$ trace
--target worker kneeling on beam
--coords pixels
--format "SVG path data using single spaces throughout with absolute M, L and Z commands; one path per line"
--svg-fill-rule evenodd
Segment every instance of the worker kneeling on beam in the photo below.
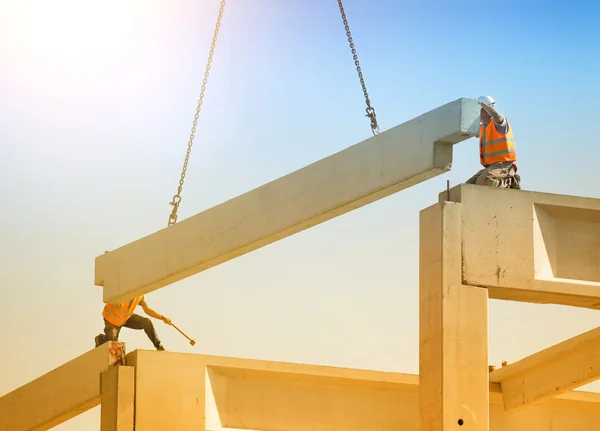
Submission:
M 165 350 L 157 334 L 153 324 L 149 318 L 143 317 L 134 313 L 135 309 L 139 304 L 147 315 L 162 320 L 168 324 L 172 323 L 170 319 L 156 312 L 147 305 L 144 295 L 126 302 L 118 304 L 105 304 L 102 314 L 104 321 L 104 334 L 100 334 L 95 337 L 95 341 L 96 347 L 109 341 L 117 341 L 121 328 L 124 327 L 137 330 L 144 330 L 146 334 L 157 350 Z
M 500 188 L 507 188 L 520 189 L 520 177 L 517 172 L 515 144 L 512 129 L 507 118 L 495 109 L 495 100 L 490 96 L 482 96 L 477 99 L 481 106 L 480 117 L 480 128 L 479 137 L 480 163 L 484 168 L 479 171 L 465 183 L 492 186 Z

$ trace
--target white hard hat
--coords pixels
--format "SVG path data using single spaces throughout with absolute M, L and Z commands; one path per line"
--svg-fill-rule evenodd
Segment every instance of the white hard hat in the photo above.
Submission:
M 481 96 L 477 99 L 480 104 L 482 102 L 488 104 L 486 105 L 494 106 L 496 102 L 495 101 L 491 96 L 485 95 L 487 96 Z

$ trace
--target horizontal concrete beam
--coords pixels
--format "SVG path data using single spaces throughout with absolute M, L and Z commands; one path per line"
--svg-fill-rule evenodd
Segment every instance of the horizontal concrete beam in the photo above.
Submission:
M 108 342 L 72 360 L 0 398 L 0 431 L 46 431 L 100 404 L 101 398 L 101 373 L 113 365 L 122 363 L 125 349 L 124 343 L 116 342 Z
M 596 380 L 600 378 L 600 327 L 587 332 L 529 356 L 519 361 L 496 370 L 490 373 L 490 381 L 501 384 L 504 406 L 506 410 L 518 408 L 549 397 L 553 397 Z
M 135 415 L 136 431 L 151 431 L 162 428 L 176 431 L 193 429 L 215 431 L 276 429 L 282 431 L 309 429 L 317 431 L 339 429 L 354 431 L 371 429 L 420 430 L 419 391 L 419 379 L 417 375 L 321 366 L 176 353 L 137 350 L 128 355 L 127 363 L 135 367 L 136 400 Z M 584 392 L 568 392 L 551 399 L 544 400 L 516 413 L 504 412 L 500 384 L 491 383 L 490 388 L 490 431 L 540 431 L 569 429 L 580 430 L 595 429 L 600 421 L 600 394 Z
M 474 99 L 458 99 L 285 176 L 139 240 L 97 257 L 95 264 L 95 284 L 103 287 L 103 300 L 107 303 L 119 303 L 139 295 L 146 294 L 363 206 L 450 170 L 452 158 L 452 145 L 478 134 L 479 106 Z
M 600 309 L 600 272 L 598 244 L 600 244 L 600 199 L 596 199 L 519 190 L 499 189 L 491 187 L 463 184 L 450 189 L 450 201 L 460 203 L 462 208 L 462 248 L 463 284 L 488 288 L 490 298 L 535 303 L 550 303 L 596 309 Z M 448 200 L 448 195 L 445 191 L 439 194 L 440 201 Z

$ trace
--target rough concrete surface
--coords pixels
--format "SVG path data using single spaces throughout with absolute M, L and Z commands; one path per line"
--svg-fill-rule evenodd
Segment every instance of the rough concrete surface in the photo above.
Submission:
M 451 188 L 449 200 L 460 204 L 462 215 L 462 246 L 463 284 L 488 287 L 490 298 L 537 303 L 549 303 L 597 309 L 600 308 L 600 199 L 596 199 L 519 190 L 500 189 L 464 184 Z M 448 199 L 444 191 L 440 196 L 441 201 Z

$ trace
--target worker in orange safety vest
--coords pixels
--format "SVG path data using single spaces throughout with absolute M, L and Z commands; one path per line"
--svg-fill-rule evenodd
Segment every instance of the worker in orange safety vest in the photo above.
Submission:
M 144 330 L 146 334 L 157 350 L 165 350 L 157 334 L 152 321 L 148 318 L 138 315 L 133 312 L 139 304 L 147 315 L 162 320 L 167 324 L 171 323 L 170 319 L 158 313 L 149 307 L 146 302 L 144 296 L 139 296 L 127 302 L 116 304 L 105 304 L 102 314 L 104 321 L 104 334 L 100 334 L 95 337 L 96 348 L 108 341 L 117 341 L 121 328 L 124 327 L 137 330 Z
M 492 186 L 502 188 L 520 189 L 520 176 L 517 172 L 517 158 L 512 128 L 507 118 L 495 108 L 496 101 L 490 96 L 483 96 L 478 98 L 478 102 L 481 106 L 480 115 L 479 148 L 480 162 L 483 167 L 465 183 Z

